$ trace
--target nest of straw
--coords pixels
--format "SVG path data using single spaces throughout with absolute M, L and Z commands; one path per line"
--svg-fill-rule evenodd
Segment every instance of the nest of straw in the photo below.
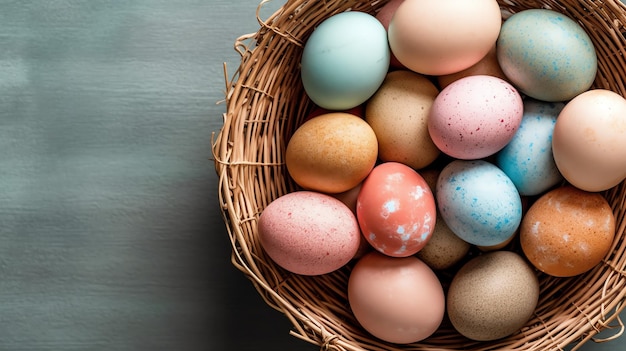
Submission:
M 351 313 L 347 299 L 347 284 L 351 264 L 333 273 L 321 276 L 300 276 L 278 267 L 264 252 L 257 237 L 257 222 L 263 209 L 277 197 L 297 189 L 297 185 L 289 178 L 284 161 L 286 142 L 313 107 L 301 84 L 299 66 L 304 44 L 315 27 L 330 15 L 349 10 L 375 13 L 388 1 L 384 0 L 325 1 L 303 0 L 290 0 L 266 20 L 259 17 L 260 4 L 256 14 L 260 27 L 256 33 L 241 36 L 234 44 L 241 57 L 241 63 L 232 78 L 226 77 L 226 111 L 221 131 L 213 139 L 213 157 L 219 180 L 219 199 L 225 224 L 232 243 L 232 264 L 250 279 L 267 304 L 285 315 L 293 324 L 292 336 L 320 346 L 322 350 L 487 350 L 500 349 L 533 350 L 576 349 L 589 340 L 600 342 L 614 339 L 622 334 L 624 327 L 619 318 L 626 292 L 626 242 L 625 237 L 626 181 L 603 193 L 615 212 L 617 232 L 610 253 L 590 272 L 570 278 L 557 278 L 540 274 L 540 299 L 533 317 L 520 331 L 506 338 L 489 342 L 471 341 L 461 336 L 445 321 L 436 333 L 420 343 L 404 345 L 389 344 L 376 339 L 361 328 Z M 546 8 L 560 12 L 577 21 L 588 33 L 596 47 L 599 67 L 593 87 L 607 89 L 626 95 L 626 7 L 618 0 L 498 0 L 504 13 L 513 13 L 532 8 Z

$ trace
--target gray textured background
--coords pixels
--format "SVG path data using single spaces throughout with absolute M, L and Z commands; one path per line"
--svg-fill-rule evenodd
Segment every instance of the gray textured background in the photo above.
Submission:
M 0 350 L 314 350 L 319 349 L 289 336 L 289 321 L 263 303 L 250 283 L 230 265 L 230 246 L 217 204 L 216 176 L 210 158 L 210 135 L 220 129 L 224 86 L 222 62 L 226 62 L 232 75 L 239 59 L 232 47 L 236 36 L 257 30 L 255 11 L 258 0 L 233 1 L 221 0 L 133 0 L 123 1 L 53 0 L 42 1 L 0 0 Z M 614 350 L 625 346 L 621 340 L 603 345 L 590 345 L 583 350 Z M 262 14 L 267 15 L 282 2 L 274 1 Z

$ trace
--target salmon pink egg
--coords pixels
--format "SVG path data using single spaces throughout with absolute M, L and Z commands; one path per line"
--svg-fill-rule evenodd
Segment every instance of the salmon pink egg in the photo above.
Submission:
M 364 181 L 357 199 L 357 218 L 363 235 L 373 248 L 389 256 L 396 257 L 405 257 L 415 254 L 424 247 L 431 237 L 435 227 L 436 217 L 436 209 L 434 196 L 428 184 L 423 177 L 410 167 L 398 162 L 386 162 L 375 167 Z

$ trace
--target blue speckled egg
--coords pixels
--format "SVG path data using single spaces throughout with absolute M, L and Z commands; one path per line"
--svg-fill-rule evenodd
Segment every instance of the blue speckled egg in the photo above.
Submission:
M 452 231 L 462 239 L 471 244 L 482 246 L 492 246 L 500 244 L 513 236 L 516 232 L 521 222 L 522 216 L 522 204 L 520 196 L 513 183 L 503 171 L 493 164 L 483 160 L 454 160 L 443 168 L 437 180 L 436 194 L 437 204 L 441 216 Z
M 375 17 L 364 12 L 350 11 L 333 15 L 322 22 L 312 33 L 305 44 L 301 64 L 301 76 L 304 89 L 311 100 L 322 108 L 333 110 L 347 110 L 355 107 L 365 102 L 375 93 L 382 83 L 388 71 L 391 56 L 385 28 Z
M 521 125 L 511 141 L 496 156 L 496 163 L 509 177 L 515 185 L 521 195 L 531 196 L 540 194 L 562 181 L 563 177 L 556 166 L 552 152 L 552 136 L 557 117 L 566 104 L 559 102 L 545 102 L 527 98 L 524 102 L 524 111 Z
M 503 71 L 512 84 L 526 95 L 544 101 L 567 101 L 590 88 L 595 78 L 597 70 L 597 58 L 594 46 L 589 36 L 579 24 L 565 15 L 552 10 L 542 9 L 529 9 L 514 14 L 503 23 L 497 43 L 497 58 Z

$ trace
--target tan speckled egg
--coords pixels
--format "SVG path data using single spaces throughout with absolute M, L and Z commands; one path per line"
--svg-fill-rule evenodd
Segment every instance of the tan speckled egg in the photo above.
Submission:
M 304 189 L 328 193 L 338 193 L 348 191 L 356 186 L 365 179 L 376 163 L 378 150 L 378 145 L 375 133 L 369 125 L 362 119 L 352 114 L 340 112 L 334 112 L 321 115 L 311 119 L 301 125 L 294 133 L 288 143 L 285 156 L 286 167 L 293 180 Z
M 498 77 L 508 82 L 508 79 L 503 72 L 497 59 L 495 44 L 488 53 L 479 62 L 468 68 L 462 71 L 437 77 L 437 81 L 440 89 L 443 89 L 453 82 L 461 78 L 473 75 L 488 75 Z
M 455 329 L 461 334 L 470 339 L 480 341 L 496 340 L 513 334 L 521 328 L 530 320 L 537 305 L 539 296 L 539 283 L 533 269 L 520 255 L 510 251 L 494 251 L 476 257 L 467 262 L 455 275 L 452 280 L 447 295 L 447 309 L 450 320 Z
M 420 170 L 419 173 L 424 179 L 428 185 L 431 191 L 434 194 L 436 190 L 436 186 L 437 180 L 441 171 L 440 169 L 436 168 L 428 168 L 426 169 Z
M 427 120 L 430 109 L 439 91 L 432 82 L 422 75 L 406 70 L 399 70 L 390 72 L 376 93 L 371 97 L 366 106 L 365 113 L 365 118 L 376 134 L 379 146 L 379 158 L 384 161 L 393 161 L 402 163 L 416 170 L 428 166 L 439 156 L 440 152 L 433 142 L 428 131 L 428 125 Z
M 584 191 L 569 185 L 551 190 L 538 199 L 529 209 L 522 221 L 520 228 L 520 241 L 522 249 L 527 258 L 536 268 L 547 274 L 558 277 L 569 277 L 581 274 L 588 271 L 601 262 L 610 249 L 615 233 L 615 218 L 610 206 L 607 201 L 601 194 Z
M 471 245 L 460 238 L 452 232 L 438 212 L 434 230 L 429 242 L 415 255 L 435 270 L 441 270 L 449 268 L 460 261 L 466 256 L 470 249 Z

